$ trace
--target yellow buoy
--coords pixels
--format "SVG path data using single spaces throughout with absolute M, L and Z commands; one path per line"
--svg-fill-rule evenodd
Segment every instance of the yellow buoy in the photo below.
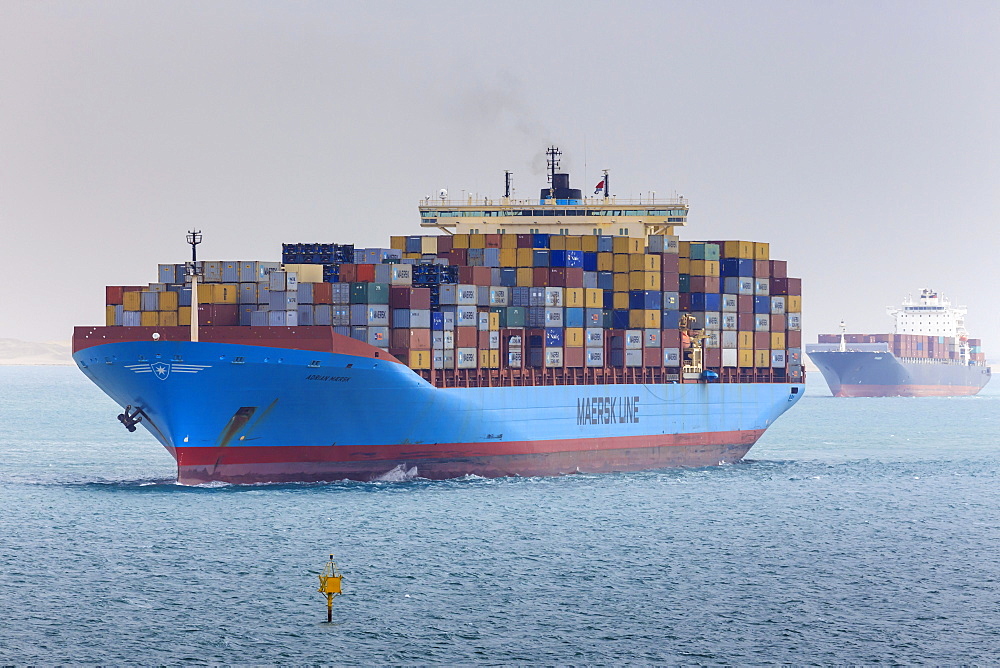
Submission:
M 342 576 L 331 554 L 330 559 L 319 576 L 320 584 L 318 591 L 327 597 L 328 623 L 332 623 L 332 610 L 333 598 L 342 594 L 341 590 Z

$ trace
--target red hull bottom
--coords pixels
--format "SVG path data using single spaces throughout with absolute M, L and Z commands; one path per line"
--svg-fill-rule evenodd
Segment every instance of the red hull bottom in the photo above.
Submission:
M 511 476 L 551 476 L 578 473 L 606 473 L 684 467 L 704 467 L 740 461 L 760 436 L 763 430 L 693 435 L 642 437 L 615 439 L 614 444 L 575 440 L 572 445 L 588 444 L 586 448 L 566 451 L 567 441 L 484 444 L 456 444 L 428 446 L 422 451 L 400 452 L 405 446 L 335 447 L 276 447 L 192 448 L 179 450 L 178 483 L 193 485 L 218 481 L 237 484 L 296 482 L 318 482 L 344 480 L 374 481 L 393 473 L 416 470 L 412 475 L 428 479 L 446 479 L 475 475 L 489 478 Z M 663 445 L 645 445 L 651 441 L 669 442 Z M 527 445 L 532 451 L 524 452 Z
M 834 396 L 839 397 L 931 397 L 954 396 L 970 396 L 978 394 L 982 388 L 978 386 L 936 385 L 842 385 Z

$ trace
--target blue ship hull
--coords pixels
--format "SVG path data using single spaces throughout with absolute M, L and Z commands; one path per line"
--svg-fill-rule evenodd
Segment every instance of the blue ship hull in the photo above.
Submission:
M 370 480 L 400 472 L 436 479 L 463 476 L 554 475 L 713 465 L 740 460 L 769 425 L 804 394 L 802 384 L 766 383 L 706 383 L 578 385 L 519 387 L 436 388 L 399 362 L 369 356 L 228 343 L 147 340 L 103 343 L 78 350 L 73 357 L 83 372 L 121 406 L 140 410 L 141 423 L 177 460 L 179 481 L 188 485 L 216 481 L 240 483 L 353 479 Z
M 991 379 L 991 368 L 980 364 L 963 364 L 954 360 L 923 359 L 919 360 L 904 360 L 887 351 L 858 351 L 810 350 L 807 354 L 824 376 L 832 394 L 837 397 L 946 396 L 965 396 L 977 394 Z

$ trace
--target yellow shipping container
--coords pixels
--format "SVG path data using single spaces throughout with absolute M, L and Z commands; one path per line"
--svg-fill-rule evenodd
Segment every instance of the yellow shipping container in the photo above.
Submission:
M 407 237 L 403 236 L 390 236 L 390 248 L 402 251 L 406 251 L 406 245 Z
M 222 304 L 237 304 L 239 291 L 237 284 L 214 284 L 214 301 L 211 303 Z M 322 279 L 322 265 L 313 265 L 320 268 L 320 276 Z
M 786 345 L 785 344 L 786 336 L 784 332 L 772 332 L 770 336 L 770 345 L 772 350 L 781 350 L 785 349 Z
M 480 249 L 485 248 L 486 239 L 485 238 L 486 234 L 469 234 L 469 248 Z
M 408 366 L 413 369 L 418 370 L 425 370 L 430 368 L 432 356 L 430 350 L 408 350 Z
M 617 291 L 613 293 L 612 304 L 612 308 L 622 310 L 629 308 L 629 295 L 627 291 Z
M 582 237 L 578 235 L 570 235 L 566 237 L 566 250 L 579 251 L 583 251 L 583 246 Z
M 517 249 L 517 234 L 502 234 L 501 239 L 501 249 Z
M 178 326 L 178 315 L 177 311 L 160 311 L 158 314 L 158 326 L 163 327 L 171 327 Z
M 680 241 L 678 247 L 679 257 L 683 259 L 684 258 L 690 258 L 690 246 L 691 242 L 685 241 Z
M 738 342 L 737 347 L 741 350 L 752 350 L 754 347 L 754 332 L 750 331 L 738 331 Z
M 533 269 L 526 267 L 517 268 L 517 286 L 522 287 L 529 287 L 533 286 Z
M 469 248 L 470 238 L 469 240 L 470 235 L 466 234 L 456 234 L 452 236 L 453 248 L 461 249 L 465 249 Z
M 533 249 L 529 248 L 518 248 L 516 251 L 517 255 L 516 264 L 517 267 L 533 267 Z
M 785 306 L 786 313 L 801 313 L 801 296 L 795 295 L 790 295 L 786 297 L 786 308 Z
M 422 254 L 418 253 L 403 253 L 402 255 L 403 259 L 411 259 L 418 260 L 422 258 Z
M 581 237 L 581 249 L 585 252 L 597 252 L 598 248 L 598 237 L 595 235 L 586 235 Z
M 191 306 L 180 306 L 178 309 L 178 324 L 181 326 L 190 326 L 191 322 Z
M 633 271 L 629 273 L 629 290 L 660 290 L 660 273 L 648 271 Z
M 771 360 L 770 349 L 766 350 L 754 350 L 754 366 L 759 367 L 770 367 Z
M 298 283 L 304 283 L 308 282 L 313 283 L 323 282 L 323 264 L 287 264 L 282 266 L 285 272 L 295 272 Z M 231 303 L 229 302 L 219 302 L 222 303 Z
M 105 325 L 110 327 L 115 325 L 115 321 L 116 305 L 106 305 L 106 320 Z
M 550 236 L 549 242 L 549 246 L 550 250 L 566 250 L 566 241 L 568 237 L 564 235 L 556 235 L 554 234 Z
M 683 256 L 678 258 L 678 272 L 682 274 L 690 274 L 690 266 L 691 260 L 687 257 Z
M 603 296 L 604 290 L 599 288 L 586 288 L 584 291 L 584 308 L 603 308 Z
M 490 312 L 488 319 L 488 325 L 489 331 L 500 331 L 500 314 L 495 312 Z
M 584 288 L 566 288 L 564 298 L 566 307 L 584 307 Z
M 511 268 L 519 266 L 518 263 L 518 249 L 514 248 L 501 248 L 499 252 L 499 263 L 500 267 Z M 504 235 L 508 237 L 512 235 Z
M 754 242 L 754 260 L 769 260 L 769 243 L 765 242 Z
M 630 256 L 626 254 L 615 253 L 613 257 L 613 266 L 612 271 L 619 273 L 626 273 L 632 270 Z
M 641 254 L 645 252 L 645 240 L 641 237 L 615 236 L 613 240 L 613 251 L 616 253 L 632 254 L 637 253 Z
M 564 345 L 567 347 L 583 347 L 585 343 L 585 332 L 584 328 L 566 328 L 564 332 Z
M 714 277 L 719 277 L 720 273 L 720 262 L 711 260 L 689 260 L 689 274 L 693 276 Z
M 141 311 L 141 292 L 135 291 L 123 292 L 123 310 L 128 311 Z
M 479 351 L 479 368 L 499 368 L 499 350 L 481 349 Z
M 171 291 L 167 291 L 159 294 L 159 311 L 176 311 L 178 307 L 178 293 Z
M 431 235 L 421 236 L 421 253 L 426 254 L 436 254 L 438 251 L 438 237 Z
M 154 327 L 159 326 L 159 312 L 153 311 L 141 312 L 140 319 L 140 325 L 144 327 Z
M 613 290 L 616 292 L 626 292 L 630 289 L 629 286 L 630 282 L 628 273 L 615 273 L 612 275 L 613 285 Z
M 633 309 L 629 311 L 629 327 L 637 329 L 660 329 L 661 317 L 661 312 L 658 310 L 645 310 Z
M 597 255 L 597 271 L 613 271 L 614 265 L 614 254 L 609 252 L 599 252 Z
M 722 244 L 722 257 L 728 258 L 745 259 L 754 259 L 754 243 L 747 241 L 724 241 Z
M 751 349 L 738 349 L 738 367 L 749 368 L 754 366 L 754 351 Z

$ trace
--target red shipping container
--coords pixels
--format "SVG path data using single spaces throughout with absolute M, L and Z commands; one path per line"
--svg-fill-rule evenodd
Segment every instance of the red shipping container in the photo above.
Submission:
M 583 268 L 577 267 L 568 267 L 566 270 L 566 274 L 565 287 L 572 288 L 580 288 L 584 287 L 584 272 Z
M 754 301 L 752 295 L 738 295 L 737 307 L 738 313 L 748 313 L 752 314 L 754 311 Z M 740 329 L 744 329 L 741 326 Z
M 348 263 L 339 265 L 339 282 L 350 283 L 357 282 L 357 278 L 356 265 Z
M 123 304 L 123 297 L 124 291 L 123 286 L 106 286 L 106 296 L 105 305 L 118 305 Z
M 690 293 L 681 293 L 678 295 L 679 309 L 681 311 L 689 311 L 692 309 L 690 308 L 691 300 Z
M 200 326 L 239 326 L 239 310 L 240 306 L 236 304 L 200 304 L 198 307 L 198 317 Z
M 313 283 L 313 304 L 328 304 L 332 303 L 332 284 L 323 282 L 321 283 Z
M 783 332 L 786 328 L 786 314 L 772 314 L 770 317 L 770 330 L 773 332 Z
M 663 348 L 676 348 L 680 346 L 680 331 L 676 329 L 666 329 L 661 331 L 661 340 Z
M 516 234 L 517 240 L 517 248 L 533 248 L 533 234 Z
M 661 273 L 661 290 L 667 292 L 679 292 L 679 275 L 677 272 Z
M 643 357 L 643 366 L 650 367 L 658 367 L 662 366 L 663 356 L 662 349 L 658 347 L 654 348 L 644 348 L 642 353 Z
M 442 256 L 453 249 L 453 236 L 445 234 L 447 235 L 439 235 L 435 237 L 437 241 L 437 252 L 438 256 Z
M 563 267 L 550 267 L 548 270 L 548 281 L 546 285 L 553 287 L 566 287 L 566 275 L 567 269 Z
M 502 239 L 500 234 L 485 234 L 485 248 L 490 248 L 497 249 L 501 248 L 501 243 Z
M 454 344 L 456 348 L 472 348 L 477 347 L 478 339 L 478 327 L 455 327 L 454 332 Z
M 801 279 L 788 277 L 789 278 L 776 278 L 771 280 L 770 287 L 770 291 L 772 295 L 788 295 L 801 296 Z
M 467 256 L 468 254 L 467 249 L 461 248 L 454 248 L 446 254 L 448 260 L 450 265 L 463 266 L 468 265 Z
M 802 335 L 801 331 L 796 330 L 786 331 L 786 344 L 788 348 L 800 348 L 802 341 Z
M 356 282 L 375 282 L 375 264 L 358 264 L 356 267 Z
M 563 358 L 564 366 L 577 368 L 584 366 L 585 356 L 585 348 L 579 347 L 564 347 Z
M 532 271 L 532 283 L 534 287 L 549 287 L 549 267 L 535 267 Z
M 787 262 L 780 260 L 770 260 L 770 277 L 775 278 L 787 278 Z
M 720 281 L 719 277 L 690 276 L 690 292 L 695 293 L 720 293 Z
M 489 339 L 490 331 L 478 331 L 477 340 L 477 348 L 480 350 L 489 350 Z
M 755 327 L 755 314 L 751 312 L 750 313 L 742 312 L 737 314 L 737 329 L 740 331 L 754 331 Z
M 766 260 L 754 260 L 754 277 L 759 278 L 766 278 L 770 277 L 770 263 Z
M 679 273 L 679 254 L 673 253 L 660 253 L 661 261 L 660 271 L 664 273 Z
M 464 284 L 482 286 L 487 286 L 491 285 L 491 268 L 479 266 L 458 266 L 459 278 L 459 283 Z
M 707 348 L 704 352 L 704 365 L 707 367 L 714 367 L 716 368 L 721 367 L 722 361 L 722 350 L 719 348 Z
M 770 332 L 764 332 L 756 331 L 753 333 L 754 345 L 754 349 L 763 350 L 770 349 Z

